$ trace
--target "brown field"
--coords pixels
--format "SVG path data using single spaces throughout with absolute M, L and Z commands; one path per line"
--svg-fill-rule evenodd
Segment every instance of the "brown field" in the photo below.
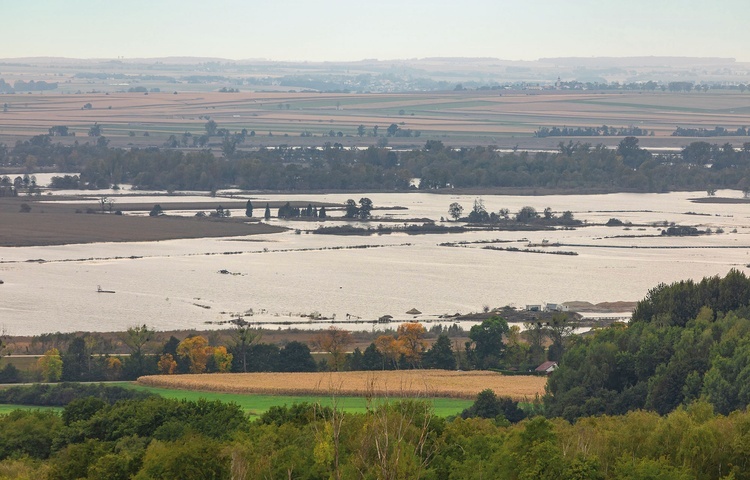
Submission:
M 219 237 L 228 237 L 281 232 L 282 228 L 261 223 L 245 223 L 246 219 L 239 217 L 224 219 L 161 216 L 157 217 L 140 217 L 125 215 L 75 213 L 75 206 L 70 204 L 46 204 L 32 202 L 22 197 L 0 199 L 0 225 L 13 226 L 0 229 L 0 246 L 5 247 L 73 244 L 78 243 L 150 241 L 192 238 Z M 31 207 L 31 213 L 21 213 L 19 206 L 27 202 Z
M 669 136 L 676 126 L 712 128 L 719 125 L 732 130 L 750 124 L 750 94 L 733 91 L 721 91 L 681 93 L 657 92 L 568 92 L 472 91 L 390 94 L 260 93 L 248 92 L 230 94 L 211 92 L 154 93 L 147 95 L 136 93 L 117 93 L 0 95 L 0 102 L 9 104 L 8 111 L 1 114 L 0 141 L 10 145 L 16 139 L 44 133 L 54 125 L 67 125 L 77 137 L 59 137 L 54 140 L 66 143 L 90 140 L 86 132 L 97 122 L 113 146 L 161 146 L 170 135 L 180 136 L 185 132 L 202 135 L 208 116 L 229 131 L 256 131 L 256 137 L 248 137 L 242 148 L 279 145 L 319 145 L 326 141 L 340 142 L 346 145 L 372 145 L 375 138 L 357 136 L 357 126 L 363 124 L 369 132 L 377 124 L 381 135 L 391 123 L 423 133 L 419 138 L 388 138 L 392 146 L 422 145 L 426 139 L 437 138 L 455 145 L 494 143 L 498 145 L 544 148 L 557 145 L 563 137 L 533 139 L 533 132 L 541 126 L 638 126 L 655 132 L 655 136 L 640 139 L 645 146 L 685 146 L 691 139 Z M 615 144 L 620 140 L 615 137 L 582 137 L 585 141 Z M 713 138 L 718 144 L 727 141 L 741 144 L 746 137 Z M 343 137 L 327 137 L 329 130 L 343 133 Z M 311 132 L 315 137 L 300 137 L 301 132 Z M 92 109 L 81 108 L 86 103 L 92 103 Z
M 532 399 L 544 393 L 547 378 L 536 376 L 505 376 L 496 372 L 479 371 L 411 370 L 406 371 L 348 372 L 304 373 L 250 373 L 154 376 L 140 377 L 137 382 L 146 386 L 229 393 L 287 395 L 327 395 L 348 396 L 473 398 L 484 389 L 493 389 L 498 396 L 509 396 L 516 400 Z

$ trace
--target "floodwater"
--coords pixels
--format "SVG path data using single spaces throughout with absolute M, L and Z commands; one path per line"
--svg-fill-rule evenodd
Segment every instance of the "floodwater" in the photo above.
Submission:
M 726 274 L 732 267 L 747 272 L 750 261 L 750 204 L 697 204 L 689 199 L 706 195 L 705 191 L 676 193 L 545 196 L 482 196 L 488 212 L 508 208 L 512 213 L 529 204 L 540 211 L 549 206 L 557 213 L 570 209 L 577 219 L 600 224 L 613 217 L 645 227 L 615 227 L 591 226 L 568 230 L 536 232 L 476 232 L 455 234 L 348 236 L 317 235 L 306 232 L 317 227 L 317 222 L 270 220 L 292 228 L 287 233 L 230 238 L 12 248 L 0 248 L 0 328 L 12 336 L 59 331 L 112 331 L 143 323 L 159 330 L 218 328 L 216 324 L 241 314 L 247 321 L 301 328 L 328 326 L 330 321 L 310 322 L 305 314 L 333 319 L 344 328 L 372 330 L 372 323 L 354 323 L 391 315 L 395 321 L 416 320 L 452 324 L 440 315 L 481 311 L 483 307 L 588 301 L 639 301 L 656 284 Z M 448 204 L 458 201 L 468 213 L 477 197 L 421 193 L 395 194 L 376 193 L 352 195 L 237 195 L 233 198 L 250 198 L 260 211 L 264 201 L 294 200 L 344 203 L 349 198 L 370 197 L 376 207 L 404 207 L 408 210 L 375 210 L 372 214 L 397 220 L 447 217 Z M 559 243 L 563 246 L 534 247 L 550 251 L 576 251 L 576 256 L 486 250 L 476 243 L 460 247 L 438 246 L 444 242 L 474 241 L 507 240 L 494 246 L 525 248 L 527 244 Z M 672 238 L 657 236 L 664 221 L 701 228 L 723 229 L 725 233 L 694 237 Z M 163 197 L 130 197 L 137 202 L 165 201 Z M 741 192 L 719 191 L 716 196 L 740 198 Z M 415 316 L 404 313 L 414 307 L 424 314 Z M 116 293 L 99 293 L 97 286 Z

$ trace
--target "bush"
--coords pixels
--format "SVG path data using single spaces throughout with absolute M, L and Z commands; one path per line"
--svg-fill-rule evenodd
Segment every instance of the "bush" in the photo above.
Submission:
M 487 389 L 479 393 L 473 405 L 461 413 L 461 417 L 465 419 L 475 417 L 491 419 L 499 419 L 499 416 L 512 423 L 518 423 L 526 417 L 525 412 L 518 407 L 518 403 L 507 397 L 497 397 L 493 390 Z
M 22 380 L 20 371 L 12 364 L 7 364 L 0 372 L 0 384 L 5 383 L 20 383 Z
M 32 411 L 16 410 L 0 418 L 0 460 L 10 457 L 18 458 L 23 456 L 27 456 L 37 459 L 44 459 L 50 456 L 53 440 L 62 426 L 62 422 L 59 416 L 53 412 L 36 410 Z
M 143 460 L 143 467 L 135 479 L 162 479 L 169 480 L 181 478 L 186 479 L 195 479 L 199 478 L 212 479 L 229 478 L 229 462 L 226 454 L 222 453 L 222 446 L 217 442 L 205 437 L 196 436 L 184 438 L 176 442 L 163 442 L 156 440 L 149 445 Z
M 120 400 L 129 399 L 144 399 L 155 395 L 151 393 L 101 384 L 62 383 L 54 385 L 47 385 L 37 384 L 29 386 L 21 386 L 13 387 L 0 391 L 0 403 L 9 404 L 41 406 L 65 406 L 76 400 L 89 397 L 96 397 L 111 405 Z

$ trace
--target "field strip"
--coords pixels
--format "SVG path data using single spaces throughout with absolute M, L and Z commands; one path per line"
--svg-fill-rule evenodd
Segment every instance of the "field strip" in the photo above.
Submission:
M 472 399 L 482 390 L 491 389 L 499 396 L 511 397 L 515 400 L 529 400 L 545 393 L 546 378 L 537 376 L 506 376 L 495 372 L 479 371 L 410 370 L 406 371 L 287 373 L 242 373 L 162 375 L 140 377 L 136 382 L 144 386 L 214 392 L 245 394 L 355 396 L 387 397 L 460 398 Z

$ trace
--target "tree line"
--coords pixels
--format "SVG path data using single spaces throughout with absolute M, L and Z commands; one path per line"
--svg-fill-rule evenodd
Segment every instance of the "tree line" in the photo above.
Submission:
M 699 128 L 683 128 L 678 126 L 675 131 L 670 135 L 675 136 L 698 137 L 738 136 L 746 136 L 750 135 L 750 130 L 744 126 L 740 127 L 735 130 L 729 130 L 723 127 L 718 126 L 713 129 Z
M 555 126 L 551 127 L 541 127 L 534 132 L 534 136 L 540 138 L 566 136 L 645 136 L 653 135 L 655 132 L 635 126 L 623 127 L 615 127 L 603 125 L 594 127 L 559 127 Z
M 257 151 L 236 151 L 219 159 L 210 150 L 184 151 L 157 148 L 131 149 L 108 148 L 105 141 L 67 146 L 52 142 L 47 134 L 10 146 L 0 145 L 0 166 L 22 168 L 30 172 L 42 168 L 81 172 L 80 176 L 56 180 L 56 185 L 83 188 L 105 188 L 126 183 L 145 189 L 211 191 L 226 187 L 296 191 L 303 190 L 338 190 L 405 191 L 417 189 L 496 187 L 552 188 L 561 189 L 596 188 L 609 190 L 658 192 L 682 189 L 741 188 L 750 182 L 750 141 L 738 149 L 729 144 L 719 145 L 701 141 L 691 143 L 678 153 L 661 153 L 654 155 L 639 147 L 637 137 L 626 137 L 615 150 L 580 142 L 560 142 L 557 152 L 500 152 L 491 147 L 450 148 L 437 141 L 428 141 L 423 148 L 400 152 L 374 146 L 361 150 L 327 144 L 324 148 L 264 148 Z
M 0 383 L 14 383 L 34 381 L 59 382 L 134 380 L 142 375 L 226 372 L 294 372 L 417 369 L 494 369 L 508 371 L 529 372 L 546 360 L 559 360 L 575 325 L 566 314 L 561 313 L 544 322 L 540 321 L 526 324 L 523 332 L 518 325 L 510 326 L 497 312 L 466 332 L 456 325 L 445 328 L 438 326 L 429 331 L 419 322 L 402 323 L 396 330 L 384 331 L 365 348 L 353 347 L 354 333 L 334 326 L 313 334 L 308 343 L 291 341 L 282 345 L 262 342 L 262 331 L 237 318 L 224 341 L 193 334 L 181 340 L 173 336 L 163 342 L 156 341 L 154 331 L 145 325 L 130 328 L 118 338 L 130 355 L 114 354 L 116 339 L 106 339 L 95 334 L 46 334 L 32 339 L 32 347 L 43 352 L 32 369 L 21 371 L 11 362 L 7 362 L 0 371 Z M 434 341 L 428 341 L 428 333 L 433 335 Z M 7 347 L 0 343 L 0 353 Z M 459 342 L 458 337 L 469 338 Z
M 24 92 L 41 91 L 54 90 L 58 88 L 58 83 L 56 82 L 37 81 L 31 80 L 27 82 L 22 80 L 15 81 L 12 86 L 3 79 L 0 79 L 0 93 L 7 94 L 13 94 L 17 92 Z

